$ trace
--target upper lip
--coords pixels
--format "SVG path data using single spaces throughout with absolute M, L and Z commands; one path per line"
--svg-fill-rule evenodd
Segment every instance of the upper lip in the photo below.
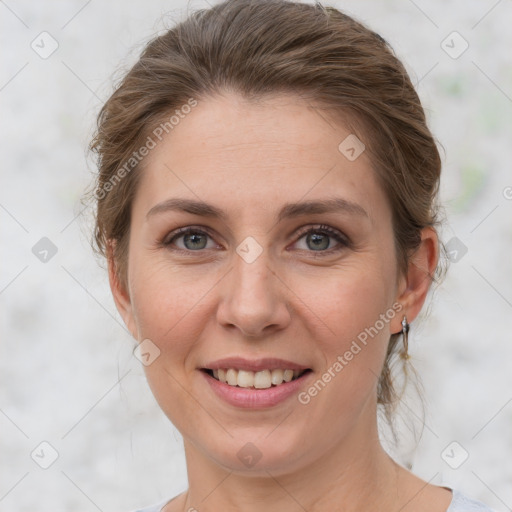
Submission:
M 257 372 L 257 371 L 278 369 L 305 370 L 311 368 L 295 362 L 277 358 L 267 358 L 253 359 L 251 360 L 240 357 L 227 357 L 207 363 L 203 368 L 212 370 L 225 369 L 233 369 Z

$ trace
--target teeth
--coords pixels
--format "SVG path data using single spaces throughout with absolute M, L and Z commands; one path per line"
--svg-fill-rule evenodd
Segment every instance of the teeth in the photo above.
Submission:
M 228 369 L 226 372 L 226 381 L 229 385 L 236 386 L 237 384 L 237 380 L 238 374 L 237 370 L 232 369 Z
M 278 369 L 273 369 L 271 375 L 271 383 L 274 385 L 278 385 L 282 383 L 283 381 L 284 370 Z
M 272 383 L 271 380 L 271 374 L 270 370 L 264 370 L 262 371 L 256 372 L 254 375 L 254 387 L 258 389 L 263 389 L 270 388 Z
M 245 388 L 254 386 L 254 373 L 252 372 L 240 370 L 238 372 L 237 380 L 237 384 L 239 387 L 243 387 Z
M 267 389 L 273 386 L 277 386 L 285 382 L 289 382 L 297 378 L 303 372 L 300 370 L 282 369 L 264 370 L 256 372 L 232 369 L 219 369 L 213 371 L 213 376 L 218 380 L 229 385 L 245 388 Z

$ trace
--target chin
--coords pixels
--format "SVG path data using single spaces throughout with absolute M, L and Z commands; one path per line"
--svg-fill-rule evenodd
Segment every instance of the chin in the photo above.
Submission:
M 300 466 L 300 459 L 304 457 L 307 449 L 304 442 L 304 437 L 297 433 L 293 435 L 284 428 L 280 433 L 269 434 L 272 430 L 267 427 L 263 429 L 244 430 L 243 434 L 238 435 L 233 431 L 233 438 L 226 439 L 224 435 L 222 439 L 209 438 L 209 442 L 205 443 L 200 440 L 194 444 L 201 446 L 203 451 L 217 464 L 230 471 L 243 474 L 268 478 L 269 474 L 276 475 L 287 473 L 296 469 Z

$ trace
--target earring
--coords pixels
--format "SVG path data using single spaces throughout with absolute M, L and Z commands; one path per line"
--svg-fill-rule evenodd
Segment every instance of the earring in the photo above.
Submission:
M 402 325 L 402 330 L 401 332 L 403 336 L 403 352 L 400 354 L 402 359 L 406 360 L 410 359 L 410 356 L 408 352 L 408 333 L 410 328 L 410 324 L 407 321 L 407 319 L 405 315 L 404 316 L 401 323 Z

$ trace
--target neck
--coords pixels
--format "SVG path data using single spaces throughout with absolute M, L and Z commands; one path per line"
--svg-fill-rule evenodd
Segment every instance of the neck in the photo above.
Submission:
M 398 481 L 401 468 L 392 460 L 382 447 L 379 440 L 375 411 L 372 420 L 362 417 L 339 443 L 325 453 L 317 453 L 313 461 L 280 473 L 264 470 L 257 474 L 235 472 L 222 467 L 185 440 L 185 449 L 189 481 L 189 486 L 183 510 L 199 510 L 203 512 L 223 511 L 268 512 L 295 512 L 302 509 L 311 512 L 341 509 L 345 512 L 354 512 L 362 510 L 392 510 L 398 499 Z

